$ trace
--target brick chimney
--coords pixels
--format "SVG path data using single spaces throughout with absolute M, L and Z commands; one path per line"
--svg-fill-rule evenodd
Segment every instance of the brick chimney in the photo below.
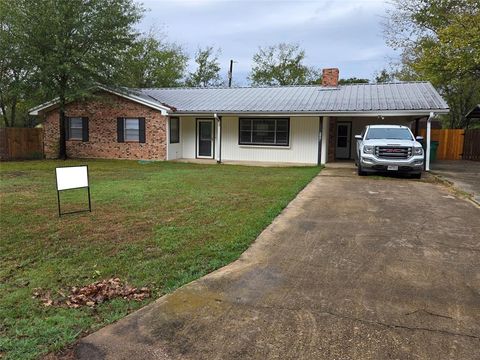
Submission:
M 327 68 L 322 70 L 322 86 L 329 87 L 336 87 L 338 86 L 339 76 L 339 69 L 337 68 Z

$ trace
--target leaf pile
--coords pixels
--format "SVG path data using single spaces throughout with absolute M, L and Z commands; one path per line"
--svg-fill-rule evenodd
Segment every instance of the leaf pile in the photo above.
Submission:
M 124 283 L 118 278 L 112 278 L 96 282 L 83 287 L 71 287 L 70 294 L 66 295 L 62 292 L 57 292 L 61 297 L 58 299 L 52 299 L 50 291 L 45 292 L 40 289 L 34 289 L 33 298 L 39 298 L 44 306 L 48 307 L 53 305 L 58 306 L 66 305 L 71 308 L 77 308 L 84 306 L 94 307 L 96 305 L 115 298 L 122 298 L 128 300 L 133 300 L 140 301 L 151 296 L 151 290 L 145 287 L 140 288 L 136 288 Z

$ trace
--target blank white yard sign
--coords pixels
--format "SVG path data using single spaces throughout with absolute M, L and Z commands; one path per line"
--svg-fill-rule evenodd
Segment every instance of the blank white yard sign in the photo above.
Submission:
M 77 166 L 73 167 L 64 167 L 56 168 L 57 189 L 58 191 L 63 190 L 71 189 L 88 187 L 88 171 L 87 166 Z

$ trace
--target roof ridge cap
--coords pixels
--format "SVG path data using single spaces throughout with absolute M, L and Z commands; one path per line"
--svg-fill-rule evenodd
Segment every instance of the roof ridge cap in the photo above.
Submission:
M 125 88 L 131 91 L 147 91 L 151 90 L 155 91 L 164 90 L 174 90 L 178 91 L 195 90 L 223 90 L 246 89 L 271 89 L 294 88 L 319 88 L 325 90 L 333 90 L 341 88 L 339 87 L 360 86 L 367 86 L 390 85 L 417 84 L 431 84 L 431 82 L 427 80 L 420 80 L 418 81 L 393 81 L 383 82 L 361 83 L 339 84 L 337 86 L 333 87 L 324 86 L 320 84 L 287 85 L 267 85 L 245 86 L 236 86 L 230 87 L 226 86 L 212 87 L 160 87 L 134 88 Z
M 226 86 L 218 87 L 174 87 L 142 88 L 127 88 L 131 91 L 157 90 L 217 90 L 221 90 L 226 89 L 224 90 L 235 89 L 252 89 L 275 88 L 316 88 L 331 89 L 335 89 L 339 87 L 328 87 L 320 85 L 267 85 L 263 86 L 238 86 L 230 87 Z

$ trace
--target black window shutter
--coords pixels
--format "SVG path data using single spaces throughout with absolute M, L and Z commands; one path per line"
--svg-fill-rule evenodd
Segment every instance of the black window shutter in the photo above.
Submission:
M 117 118 L 117 142 L 124 142 L 124 123 L 123 118 Z
M 145 125 L 145 118 L 139 118 L 139 141 L 140 143 L 144 143 L 146 142 Z
M 82 120 L 82 141 L 84 142 L 88 142 L 89 140 L 89 121 L 88 117 L 83 117 Z
M 65 117 L 64 119 L 65 133 L 65 139 L 68 140 L 70 139 L 70 121 L 69 117 Z

